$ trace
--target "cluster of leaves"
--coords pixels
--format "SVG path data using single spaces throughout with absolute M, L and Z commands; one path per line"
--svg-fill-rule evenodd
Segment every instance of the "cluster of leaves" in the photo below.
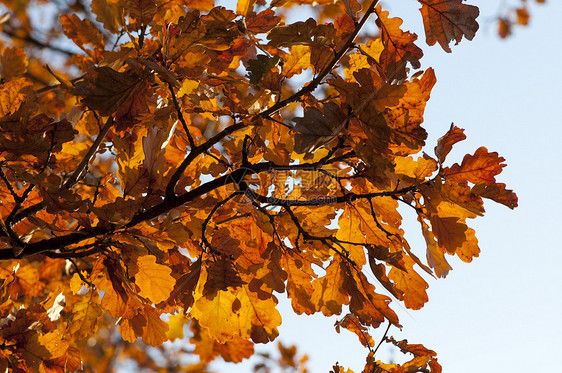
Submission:
M 442 371 L 433 351 L 387 337 L 382 340 L 414 356 L 406 365 L 377 362 L 375 343 L 369 332 L 383 324 L 401 327 L 386 292 L 410 309 L 420 309 L 427 301 L 427 283 L 420 273 L 444 278 L 451 269 L 446 257 L 453 254 L 467 263 L 479 254 L 477 239 L 466 221 L 484 214 L 484 198 L 515 208 L 517 196 L 495 179 L 505 165 L 502 157 L 481 147 L 457 164 L 446 159 L 455 143 L 465 139 L 464 131 L 454 125 L 436 144 L 433 157 L 422 151 L 428 133 L 421 127 L 425 106 L 436 80 L 433 69 L 420 70 L 422 51 L 415 43 L 418 35 L 402 30 L 402 19 L 392 17 L 374 1 L 273 1 L 239 0 L 234 10 L 216 6 L 212 0 L 94 0 L 87 7 L 78 1 L 59 9 L 62 30 L 81 52 L 74 53 L 58 42 L 58 22 L 40 38 L 33 34 L 26 1 L 7 2 L 11 15 L 2 17 L 2 32 L 11 38 L 0 46 L 0 370 L 60 372 L 67 370 L 110 371 L 118 358 L 127 357 L 152 370 L 205 371 L 207 363 L 218 357 L 237 363 L 254 354 L 254 344 L 274 341 L 282 319 L 276 307 L 280 295 L 288 297 L 296 314 L 343 315 L 335 327 L 353 331 L 368 350 L 365 372 Z M 479 9 L 460 0 L 419 0 L 428 42 L 451 52 L 451 43 L 475 37 Z M 427 248 L 411 248 L 404 236 L 400 205 L 416 214 Z M 315 3 L 316 18 L 288 23 L 289 8 Z M 59 67 L 43 69 L 36 53 L 38 47 L 43 57 L 64 56 Z M 163 342 L 186 338 L 192 343 L 172 352 Z M 176 354 L 197 355 L 198 363 L 182 365 Z M 280 350 L 287 359 L 297 369 L 293 350 Z M 375 36 L 363 30 L 367 23 L 377 27 Z

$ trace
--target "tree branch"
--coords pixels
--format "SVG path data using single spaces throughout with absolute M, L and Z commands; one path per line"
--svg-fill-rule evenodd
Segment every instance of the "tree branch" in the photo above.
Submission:
M 278 102 L 268 109 L 258 115 L 258 116 L 266 119 L 289 104 L 297 100 L 304 95 L 314 91 L 322 81 L 332 70 L 339 61 L 348 51 L 354 45 L 354 41 L 360 31 L 368 19 L 374 12 L 379 0 L 373 0 L 360 21 L 356 26 L 352 34 L 348 38 L 344 45 L 328 64 L 311 82 L 289 97 Z

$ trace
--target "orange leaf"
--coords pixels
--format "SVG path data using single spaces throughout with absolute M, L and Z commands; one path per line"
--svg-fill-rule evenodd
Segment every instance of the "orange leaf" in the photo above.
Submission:
M 516 10 L 517 16 L 517 23 L 520 25 L 528 25 L 530 16 L 528 11 L 526 7 L 523 7 Z
M 282 72 L 286 78 L 290 78 L 295 75 L 300 74 L 302 70 L 311 67 L 310 61 L 311 55 L 310 57 L 311 50 L 309 46 L 301 45 L 294 45 L 290 47 L 290 52 L 284 63 Z
M 100 22 L 104 27 L 107 30 L 113 33 L 118 33 L 124 22 L 123 15 L 123 6 L 118 2 L 110 0 L 92 0 L 91 5 L 92 12 L 96 15 L 96 21 Z
M 160 319 L 160 313 L 153 307 L 149 305 L 145 305 L 144 311 L 144 315 L 146 315 L 146 324 L 143 328 L 143 332 L 142 336 L 144 342 L 156 347 L 161 345 L 168 339 L 167 335 L 169 327 L 167 323 Z
M 0 117 L 4 117 L 4 116 L 15 112 L 19 109 L 21 104 L 28 98 L 29 89 L 25 89 L 31 86 L 31 83 L 22 78 L 20 79 L 8 82 L 0 86 Z
M 78 337 L 88 337 L 97 331 L 98 325 L 98 318 L 101 316 L 102 312 L 100 304 L 100 299 L 96 290 L 90 289 L 88 294 L 82 297 L 78 302 L 74 304 L 72 311 L 73 316 L 69 328 L 70 333 L 78 333 Z
M 245 17 L 253 11 L 254 6 L 256 2 L 256 0 L 238 0 L 237 2 L 236 13 L 244 17 Z
M 339 315 L 342 310 L 342 305 L 346 305 L 349 304 L 349 297 L 342 289 L 342 284 L 344 279 L 340 264 L 342 259 L 337 255 L 326 269 L 326 275 L 313 281 L 312 284 L 314 291 L 311 300 L 325 316 Z
M 274 298 L 259 299 L 256 294 L 248 290 L 247 286 L 225 291 L 220 290 L 211 297 L 203 296 L 202 291 L 204 281 L 203 274 L 195 294 L 195 301 L 190 314 L 206 329 L 211 337 L 221 344 L 233 340 L 236 336 L 246 339 L 252 338 L 254 342 L 265 343 L 269 340 L 273 340 L 278 335 L 277 328 L 281 323 L 281 317 L 276 308 L 277 302 Z
M 479 196 L 490 199 L 494 201 L 502 204 L 510 208 L 510 209 L 514 209 L 518 204 L 518 199 L 516 194 L 511 190 L 506 189 L 506 185 L 503 183 L 495 183 L 490 185 L 486 185 L 486 183 L 479 183 L 472 188 L 471 192 Z
M 343 319 L 336 322 L 335 326 L 338 333 L 339 333 L 341 327 L 345 328 L 349 330 L 357 335 L 362 345 L 366 347 L 374 347 L 374 340 L 368 332 L 368 328 L 361 324 L 359 319 L 356 315 L 350 314 L 346 314 Z
M 429 229 L 429 227 L 422 218 L 418 218 L 422 226 L 422 233 L 426 242 L 427 248 L 426 254 L 428 263 L 435 271 L 437 277 L 441 278 L 445 278 L 450 270 L 452 270 L 452 268 L 447 261 L 444 255 L 445 250 L 438 246 L 437 242 L 433 233 Z
M 416 310 L 422 308 L 424 304 L 428 301 L 428 297 L 426 291 L 428 284 L 413 268 L 414 261 L 408 256 L 404 256 L 404 260 L 407 271 L 404 271 L 393 267 L 388 274 L 388 277 L 396 283 L 396 287 L 404 293 L 404 304 L 407 308 Z
M 403 32 L 400 28 L 403 22 L 400 18 L 388 18 L 389 13 L 386 11 L 381 11 L 381 7 L 377 6 L 376 10 L 378 17 L 377 24 L 381 30 L 381 37 L 385 47 L 380 57 L 379 63 L 384 67 L 387 77 L 397 79 L 401 79 L 405 74 L 405 62 L 410 62 L 414 69 L 420 68 L 420 64 L 419 59 L 423 57 L 423 51 L 413 43 L 417 40 L 417 35 L 409 32 Z M 396 63 L 404 62 L 401 72 Z
M 281 19 L 279 16 L 276 16 L 274 11 L 270 9 L 266 9 L 257 14 L 250 14 L 246 19 L 246 28 L 250 31 L 254 33 L 265 33 L 269 31 L 279 23 Z
M 457 127 L 452 124 L 447 133 L 438 140 L 437 145 L 434 151 L 436 156 L 440 163 L 444 162 L 446 157 L 452 149 L 454 144 L 463 140 L 466 139 L 466 135 L 464 134 L 464 130 Z
M 238 363 L 244 359 L 250 357 L 254 352 L 254 343 L 240 337 L 236 336 L 230 341 L 220 343 L 210 337 L 206 329 L 201 327 L 197 320 L 192 320 L 190 324 L 193 335 L 190 339 L 190 341 L 195 347 L 193 353 L 199 356 L 202 362 L 210 362 L 216 357 L 220 355 L 225 361 Z
M 504 158 L 499 156 L 497 152 L 489 153 L 485 147 L 480 147 L 475 153 L 474 155 L 465 155 L 461 165 L 455 164 L 449 168 L 445 168 L 442 173 L 446 178 L 450 178 L 459 183 L 463 183 L 470 182 L 474 184 L 478 184 L 483 182 L 488 186 L 495 183 L 495 176 L 501 173 L 503 167 L 505 167 Z
M 422 5 L 420 10 L 422 14 L 426 35 L 427 44 L 431 46 L 438 42 L 445 51 L 451 53 L 449 43 L 454 40 L 458 44 L 464 35 L 468 40 L 472 40 L 479 26 L 476 20 L 479 14 L 479 9 L 474 6 L 461 3 L 464 0 L 418 0 Z
M 144 297 L 150 299 L 153 303 L 157 304 L 167 299 L 174 287 L 175 283 L 175 279 L 170 275 L 171 269 L 167 266 L 156 263 L 156 258 L 151 255 L 144 255 L 137 258 L 138 271 L 135 277 L 135 283 L 139 286 L 140 290 L 139 294 Z
M 104 41 L 103 34 L 87 19 L 82 20 L 75 14 L 66 14 L 60 17 L 60 22 L 64 30 L 65 35 L 73 41 L 78 46 L 83 49 L 86 45 L 91 44 L 95 49 L 104 50 Z
M 2 80 L 6 82 L 17 79 L 24 75 L 27 70 L 28 62 L 24 50 L 20 48 L 14 47 L 9 47 L 11 48 L 6 48 L 2 54 L 0 65 L 0 75 Z
M 185 5 L 189 8 L 191 9 L 195 9 L 205 11 L 210 11 L 214 6 L 214 0 L 184 0 Z

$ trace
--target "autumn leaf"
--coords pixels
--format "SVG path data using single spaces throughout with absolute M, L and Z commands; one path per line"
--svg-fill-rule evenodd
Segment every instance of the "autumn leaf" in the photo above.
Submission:
M 84 80 L 77 83 L 73 89 L 73 93 L 83 97 L 82 102 L 90 108 L 99 111 L 101 115 L 107 116 L 124 107 L 134 99 L 135 94 L 145 87 L 143 79 L 137 73 L 132 71 L 122 72 L 115 71 L 109 67 L 100 67 L 95 69 L 92 75 Z
M 485 147 L 481 147 L 472 155 L 465 155 L 461 164 L 462 165 L 456 164 L 443 170 L 443 174 L 446 178 L 450 178 L 458 182 L 468 181 L 474 184 L 484 183 L 487 185 L 491 185 L 495 183 L 495 176 L 501 173 L 503 167 L 505 167 L 504 158 L 499 156 L 496 152 L 489 152 Z
M 346 293 L 342 291 L 342 286 L 344 279 L 343 274 L 340 267 L 341 259 L 335 258 L 326 269 L 326 275 L 313 281 L 312 284 L 314 290 L 312 296 L 311 301 L 317 305 L 317 309 L 321 311 L 325 316 L 340 315 L 342 310 L 342 306 L 349 304 L 349 297 Z
M 96 15 L 96 20 L 102 24 L 103 24 L 104 28 L 113 33 L 118 33 L 124 22 L 123 15 L 123 8 L 117 3 L 111 0 L 92 0 L 91 4 L 91 8 L 92 12 Z
M 454 40 L 458 44 L 464 35 L 469 41 L 473 39 L 479 26 L 476 20 L 479 14 L 478 8 L 471 5 L 464 4 L 462 0 L 417 0 L 423 5 L 420 9 L 423 19 L 426 35 L 427 44 L 431 46 L 438 42 L 445 51 L 451 53 L 449 43 Z
M 293 76 L 302 72 L 302 70 L 311 67 L 310 63 L 311 53 L 310 47 L 302 45 L 294 45 L 290 47 L 290 52 L 284 62 L 282 72 L 286 78 L 290 78 Z
M 14 47 L 10 47 L 12 48 L 7 48 L 3 51 L 0 62 L 0 76 L 3 82 L 7 82 L 18 79 L 24 75 L 27 70 L 28 62 L 24 50 L 20 48 Z
M 238 0 L 236 10 L 237 14 L 238 14 L 245 17 L 252 12 L 255 4 L 256 0 Z
M 262 301 L 244 286 L 237 290 L 219 291 L 210 299 L 204 296 L 196 298 L 191 314 L 202 326 L 206 328 L 210 336 L 220 343 L 224 343 L 237 336 L 246 339 L 250 338 L 257 343 L 265 343 L 276 338 L 278 333 L 276 328 L 281 324 L 281 318 L 275 307 L 277 302 L 271 298 Z
M 464 134 L 464 130 L 457 127 L 452 124 L 449 130 L 443 137 L 439 138 L 436 146 L 434 150 L 436 156 L 440 163 L 443 163 L 451 150 L 454 144 L 463 140 L 466 139 L 466 135 Z
M 417 35 L 407 32 L 403 32 L 400 28 L 403 22 L 400 18 L 388 18 L 389 13 L 381 10 L 381 6 L 377 6 L 376 12 L 378 16 L 377 24 L 381 30 L 381 36 L 384 48 L 380 56 L 379 62 L 383 67 L 389 79 L 402 79 L 405 75 L 405 71 L 400 71 L 405 68 L 405 64 L 400 70 L 400 63 L 410 62 L 414 69 L 420 68 L 420 64 L 419 59 L 423 57 L 423 51 L 413 43 L 417 40 Z
M 0 117 L 3 117 L 9 114 L 16 112 L 24 101 L 27 95 L 31 93 L 28 87 L 30 87 L 31 83 L 23 78 L 7 82 L 1 86 L 0 97 Z
M 156 263 L 156 258 L 151 255 L 142 255 L 137 260 L 138 272 L 135 276 L 135 282 L 140 288 L 140 295 L 149 299 L 156 304 L 160 303 L 168 298 L 175 285 L 175 279 L 170 276 L 171 271 L 169 267 Z
M 323 110 L 313 107 L 305 109 L 304 117 L 292 118 L 295 123 L 294 130 L 298 133 L 295 137 L 295 151 L 299 153 L 309 152 L 326 144 L 336 137 L 343 128 L 346 122 L 345 114 L 342 111 L 335 103 L 328 103 L 323 106 Z
M 281 57 L 277 56 L 269 57 L 265 55 L 256 55 L 256 59 L 248 60 L 248 75 L 251 84 L 258 84 L 266 74 L 269 71 L 279 63 Z
M 93 49 L 104 50 L 104 38 L 102 33 L 87 19 L 81 20 L 77 15 L 73 14 L 71 15 L 63 15 L 60 20 L 61 24 L 65 31 L 65 35 L 75 43 L 83 48 L 87 45 L 92 45 Z
M 357 335 L 361 343 L 366 347 L 374 347 L 374 340 L 368 332 L 367 328 L 361 324 L 360 320 L 355 315 L 351 314 L 346 314 L 343 319 L 336 322 L 335 326 L 338 333 L 340 332 L 340 328 L 345 328 L 349 330 Z
M 76 302 L 72 310 L 73 316 L 69 331 L 72 333 L 77 333 L 81 337 L 88 337 L 97 331 L 98 325 L 98 319 L 102 314 L 102 310 L 100 304 L 100 299 L 97 293 L 91 288 L 88 295 L 81 297 L 80 301 Z
M 275 12 L 271 9 L 267 9 L 255 14 L 248 14 L 246 18 L 246 28 L 250 31 L 254 33 L 265 33 L 269 31 L 278 24 L 281 19 L 280 17 L 275 15 Z

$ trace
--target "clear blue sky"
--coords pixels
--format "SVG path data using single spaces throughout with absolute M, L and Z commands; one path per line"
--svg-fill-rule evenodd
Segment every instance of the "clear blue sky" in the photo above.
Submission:
M 417 1 L 383 1 L 385 9 L 405 20 L 404 28 L 420 34 L 419 46 L 424 49 L 423 68 L 434 67 L 438 80 L 427 107 L 424 126 L 430 135 L 426 152 L 431 152 L 437 138 L 444 134 L 452 122 L 465 130 L 468 139 L 459 144 L 447 159 L 461 161 L 463 155 L 484 146 L 506 158 L 508 165 L 499 178 L 519 195 L 519 207 L 512 211 L 503 206 L 488 203 L 486 216 L 471 222 L 480 241 L 481 256 L 469 265 L 451 258 L 453 270 L 446 279 L 437 280 L 429 279 L 429 303 L 420 311 L 406 311 L 393 301 L 394 307 L 404 327 L 403 332 L 390 331 L 397 338 L 407 338 L 412 343 L 421 343 L 436 351 L 445 372 L 462 373 L 512 372 L 556 372 L 562 333 L 561 311 L 562 307 L 562 248 L 558 234 L 562 227 L 562 203 L 558 187 L 562 185 L 562 164 L 559 146 L 562 136 L 562 80 L 559 69 L 562 59 L 562 44 L 558 35 L 562 2 L 551 0 L 540 7 L 531 0 L 531 25 L 524 28 L 516 28 L 513 37 L 501 41 L 496 35 L 496 25 L 490 22 L 502 0 L 477 0 L 467 1 L 481 8 L 480 29 L 472 43 L 464 40 L 448 55 L 439 48 L 425 45 Z M 283 319 L 279 338 L 285 343 L 294 343 L 310 357 L 308 366 L 312 373 L 328 372 L 334 362 L 361 372 L 367 351 L 362 348 L 354 335 L 345 331 L 338 335 L 333 328 L 335 318 L 292 316 L 290 308 L 286 303 L 279 306 Z M 423 253 L 424 247 L 418 226 L 414 221 L 404 227 L 411 232 L 410 244 Z M 237 367 L 229 363 L 216 365 L 217 370 L 233 372 L 250 372 L 252 363 Z M 382 349 L 377 356 L 388 361 L 389 350 Z M 382 328 L 373 331 L 374 339 L 380 338 L 383 332 Z M 267 351 L 267 346 L 257 345 L 256 351 Z

